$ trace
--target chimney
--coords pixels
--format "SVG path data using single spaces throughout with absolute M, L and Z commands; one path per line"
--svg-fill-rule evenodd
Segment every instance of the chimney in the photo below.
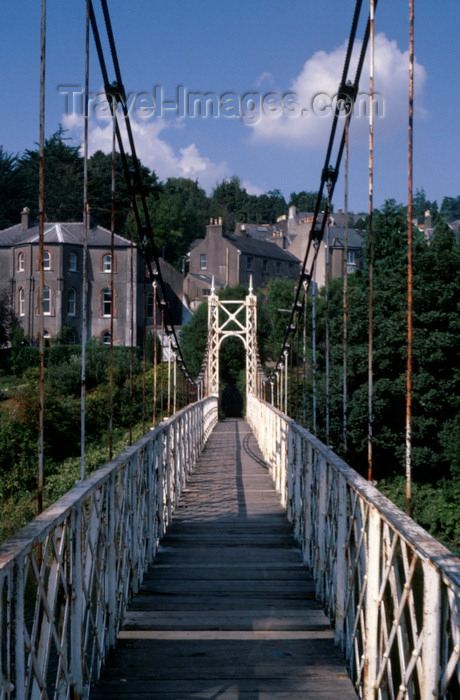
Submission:
M 209 223 L 206 227 L 206 237 L 211 235 L 216 236 L 223 236 L 225 228 L 222 221 L 222 217 L 217 218 L 211 218 Z
M 29 229 L 30 223 L 30 219 L 29 217 L 30 211 L 28 207 L 24 207 L 21 213 L 21 227 L 23 231 L 25 231 Z

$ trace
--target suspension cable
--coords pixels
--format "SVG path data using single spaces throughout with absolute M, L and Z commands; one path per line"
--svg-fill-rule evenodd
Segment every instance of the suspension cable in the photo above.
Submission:
M 153 326 L 154 330 L 153 347 L 153 400 L 152 423 L 152 427 L 156 427 L 157 413 L 157 284 L 155 280 L 152 284 L 153 290 Z
M 39 262 L 40 278 L 39 301 L 39 404 L 38 466 L 38 491 L 37 508 L 39 515 L 43 509 L 44 463 L 44 412 L 45 408 L 44 387 L 45 353 L 44 324 L 44 294 L 45 284 L 44 261 L 45 178 L 44 163 L 45 104 L 45 79 L 46 57 L 46 0 L 42 0 L 41 9 L 40 56 L 40 96 L 39 119 L 39 208 L 38 214 L 39 220 Z M 51 296 L 48 303 L 51 304 Z
M 129 342 L 130 353 L 129 370 L 129 445 L 132 445 L 133 435 L 133 393 L 134 371 L 134 332 L 135 328 L 134 323 L 134 252 L 133 225 L 133 207 L 134 191 L 131 187 L 130 206 L 130 211 L 129 215 L 130 221 L 130 282 L 129 286 L 130 292 L 130 326 L 129 331 L 130 335 Z
M 314 242 L 318 243 L 323 239 L 328 215 L 327 209 L 320 218 L 324 187 L 327 183 L 330 188 L 330 198 L 332 199 L 343 153 L 345 141 L 345 126 L 342 132 L 336 158 L 335 165 L 331 165 L 330 161 L 339 118 L 345 106 L 351 117 L 353 105 L 357 94 L 370 34 L 370 18 L 368 18 L 354 79 L 348 80 L 352 53 L 357 31 L 358 23 L 362 2 L 357 0 L 345 58 L 341 81 L 338 92 L 338 97 L 335 110 L 323 169 L 321 174 L 320 183 L 310 234 L 306 249 L 289 322 L 276 366 L 281 362 L 291 328 L 296 326 L 295 316 L 303 306 L 299 299 L 304 280 L 310 286 L 313 269 L 320 249 L 315 245 L 312 252 L 312 246 Z M 378 1 L 374 0 L 374 11 Z
M 367 418 L 368 426 L 368 468 L 367 477 L 370 482 L 373 478 L 373 341 L 373 289 L 374 255 L 373 220 L 373 182 L 374 160 L 374 60 L 375 38 L 374 16 L 375 0 L 370 0 L 370 81 L 369 85 L 370 99 L 369 130 L 369 224 L 368 228 L 369 248 L 368 280 L 369 286 L 368 327 L 368 414 Z
M 412 372 L 413 336 L 413 207 L 413 124 L 414 102 L 414 0 L 409 0 L 409 104 L 408 127 L 408 195 L 407 218 L 407 340 L 406 402 L 406 513 L 411 516 L 411 464 L 412 442 L 411 428 L 412 420 Z
M 154 263 L 155 271 L 148 256 L 148 268 L 150 279 L 158 282 L 161 299 L 165 301 L 164 312 L 164 321 L 168 334 L 175 338 L 181 360 L 181 366 L 186 375 L 191 378 L 178 343 L 172 317 L 172 312 L 167 302 L 166 288 L 160 269 L 158 253 L 156 247 L 140 169 L 140 163 L 137 157 L 127 104 L 125 91 L 122 80 L 108 8 L 106 0 L 101 0 L 101 4 L 116 78 L 115 83 L 110 83 L 93 6 L 91 2 L 90 16 L 91 24 L 104 83 L 104 87 L 108 101 L 115 106 L 120 104 L 124 118 L 134 169 L 134 186 L 142 207 L 142 215 L 145 223 L 142 222 L 136 199 L 134 209 L 137 228 L 144 234 L 143 239 L 149 247 Z M 127 183 L 130 184 L 130 175 L 119 127 L 118 120 L 116 125 L 118 145 Z
M 347 114 L 345 129 L 345 152 L 344 175 L 344 240 L 343 263 L 343 369 L 343 392 L 342 415 L 342 432 L 343 452 L 345 456 L 348 449 L 348 346 L 348 248 L 349 220 L 348 201 L 349 179 L 349 118 Z
M 317 361 L 316 342 L 317 338 L 316 329 L 316 297 L 317 293 L 316 278 L 316 264 L 314 264 L 313 269 L 312 300 L 312 431 L 314 435 L 316 435 L 317 429 Z
M 112 144 L 111 167 L 111 254 L 110 277 L 110 341 L 109 364 L 109 459 L 113 458 L 113 429 L 114 407 L 113 403 L 114 395 L 114 374 L 113 370 L 114 356 L 114 324 L 115 284 L 114 279 L 115 257 L 115 247 L 114 243 L 115 231 L 115 190 L 116 186 L 115 169 L 115 156 L 116 152 L 115 139 L 115 115 L 113 112 L 112 117 Z
M 331 207 L 331 183 L 328 182 L 327 191 L 327 207 L 326 240 L 325 263 L 325 444 L 330 445 L 330 326 L 329 303 L 330 261 L 330 247 L 331 243 L 330 230 L 330 219 L 329 214 Z
M 88 188 L 88 160 L 89 120 L 89 0 L 86 0 L 85 35 L 85 66 L 84 117 L 83 158 L 83 218 L 82 283 L 82 321 L 81 344 L 81 376 L 80 429 L 80 479 L 84 481 L 86 469 L 86 350 L 88 330 L 87 307 L 87 256 L 89 213 Z

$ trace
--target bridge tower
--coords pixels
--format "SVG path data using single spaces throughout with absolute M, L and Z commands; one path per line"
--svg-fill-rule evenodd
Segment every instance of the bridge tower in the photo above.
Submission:
M 253 292 L 251 275 L 248 294 L 244 300 L 222 300 L 216 295 L 213 278 L 211 293 L 208 299 L 208 330 L 209 338 L 208 345 L 209 349 L 208 370 L 208 394 L 212 396 L 219 396 L 219 353 L 222 342 L 225 338 L 232 336 L 239 337 L 244 344 L 246 355 L 246 395 L 255 395 L 257 390 L 258 368 L 257 335 L 257 299 Z

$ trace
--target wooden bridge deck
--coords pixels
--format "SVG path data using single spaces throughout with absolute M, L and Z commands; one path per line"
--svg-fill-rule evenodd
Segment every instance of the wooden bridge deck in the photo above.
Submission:
M 110 653 L 100 681 L 92 691 L 90 700 L 143 699 L 186 700 L 190 698 L 259 700 L 288 698 L 357 700 L 340 652 L 335 646 L 329 623 L 314 595 L 314 585 L 291 535 L 291 531 L 249 426 L 243 420 L 229 419 L 217 426 L 189 482 L 154 564 L 146 576 L 141 590 L 132 602 L 115 649 Z

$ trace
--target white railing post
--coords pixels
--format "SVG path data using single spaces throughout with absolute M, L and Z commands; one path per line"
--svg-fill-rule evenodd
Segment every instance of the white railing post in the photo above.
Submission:
M 339 475 L 338 490 L 337 536 L 336 551 L 336 574 L 335 578 L 336 582 L 335 603 L 335 642 L 343 648 L 344 640 L 344 632 L 345 610 L 347 591 L 347 581 L 346 552 L 345 552 L 347 532 L 347 493 L 345 480 Z
M 317 497 L 318 501 L 317 512 L 318 516 L 317 523 L 316 565 L 316 593 L 317 597 L 321 598 L 324 592 L 324 573 L 326 565 L 326 516 L 327 488 L 327 462 L 322 456 L 317 463 L 317 467 L 319 470 L 319 478 L 317 482 L 319 487 L 319 491 Z
M 117 574 L 116 553 L 116 506 L 115 508 L 116 497 L 115 493 L 116 487 L 116 475 L 111 473 L 107 488 L 106 498 L 107 518 L 107 536 L 108 540 L 107 547 L 106 586 L 108 621 L 108 629 L 106 649 L 115 644 L 117 629 L 117 583 L 116 578 Z
M 430 700 L 439 697 L 440 663 L 441 635 L 441 583 L 440 572 L 430 560 L 425 560 L 423 564 L 424 580 L 423 603 L 423 632 L 422 661 L 423 673 L 422 677 L 421 700 Z
M 377 509 L 372 504 L 369 508 L 368 523 L 367 565 L 366 580 L 367 589 L 366 594 L 365 624 L 364 669 L 363 682 L 364 680 L 363 695 L 364 700 L 373 700 L 376 696 L 376 689 L 375 685 L 378 666 L 378 631 L 380 575 L 381 521 L 380 515 Z
M 72 539 L 71 546 L 71 624 L 70 647 L 70 667 L 71 671 L 73 696 L 79 700 L 83 695 L 83 642 L 82 638 L 84 601 L 82 568 L 83 570 L 82 553 L 82 512 L 80 507 L 73 511 L 71 518 Z
M 13 606 L 14 613 L 11 621 L 13 625 L 13 642 L 15 677 L 14 682 L 15 688 L 10 687 L 13 680 L 11 676 L 9 678 L 9 684 L 8 693 L 15 692 L 14 697 L 18 700 L 24 700 L 25 694 L 25 685 L 24 683 L 26 674 L 25 667 L 24 608 L 24 599 L 25 583 L 24 570 L 25 570 L 23 557 L 19 557 L 13 570 L 13 574 L 7 584 L 9 588 L 8 593 L 8 598 L 13 602 Z

